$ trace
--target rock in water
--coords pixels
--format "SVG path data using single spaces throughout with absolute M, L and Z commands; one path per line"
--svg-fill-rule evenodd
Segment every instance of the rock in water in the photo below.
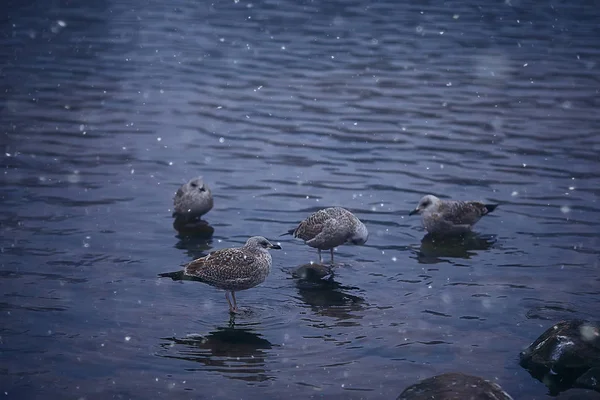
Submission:
M 542 335 L 520 354 L 520 365 L 529 371 L 532 376 L 546 384 L 553 394 L 574 387 L 591 389 L 600 392 L 600 323 L 581 320 L 559 321 L 557 324 L 545 331 Z
M 494 383 L 490 382 L 478 377 L 459 373 L 446 373 L 423 380 L 418 383 L 408 387 L 401 393 L 397 400 L 429 400 L 433 399 L 438 400 L 512 400 L 512 397 L 502 390 L 500 386 Z
M 309 264 L 304 264 L 297 267 L 292 271 L 292 277 L 312 281 L 317 281 L 323 278 L 332 274 L 333 268 L 327 265 L 312 263 L 307 263 Z

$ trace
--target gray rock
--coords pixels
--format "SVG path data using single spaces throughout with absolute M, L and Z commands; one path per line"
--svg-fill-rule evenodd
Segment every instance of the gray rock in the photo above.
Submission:
M 551 394 L 555 394 L 573 387 L 585 388 L 600 391 L 600 323 L 581 320 L 561 321 L 547 330 L 535 341 L 520 354 L 520 365 L 529 371 L 532 376 L 541 381 L 549 387 Z
M 292 271 L 292 277 L 312 281 L 319 280 L 332 274 L 332 268 L 330 265 L 326 265 L 314 263 L 309 263 L 298 266 Z
M 408 387 L 400 394 L 397 400 L 429 400 L 433 399 L 438 400 L 512 400 L 512 397 L 502 390 L 502 388 L 497 384 L 490 382 L 479 377 L 458 373 L 446 373 L 422 380 L 418 383 Z

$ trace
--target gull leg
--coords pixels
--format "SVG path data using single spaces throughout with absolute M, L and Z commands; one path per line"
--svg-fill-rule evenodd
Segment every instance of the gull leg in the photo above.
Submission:
M 235 328 L 235 322 L 236 314 L 234 313 L 230 313 L 230 317 L 228 326 L 229 326 L 230 329 Z
M 234 307 L 233 311 L 234 313 L 238 311 L 237 306 L 236 298 L 235 296 L 235 292 L 233 291 L 230 293 L 232 294 L 233 302 L 233 309 Z
M 318 253 L 319 261 L 321 264 L 323 263 L 321 253 L 321 249 L 318 249 Z
M 331 263 L 333 266 L 334 262 L 334 249 L 332 248 L 330 249 L 331 259 Z
M 233 307 L 229 297 L 229 293 L 227 290 L 225 294 L 228 303 L 229 305 L 229 309 L 230 313 L 234 313 L 235 311 L 234 307 Z M 233 296 L 233 291 L 232 294 Z M 234 299 L 235 301 L 235 298 Z

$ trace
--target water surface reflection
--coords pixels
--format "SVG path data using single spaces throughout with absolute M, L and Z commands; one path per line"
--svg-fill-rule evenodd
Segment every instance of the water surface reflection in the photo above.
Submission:
M 353 293 L 361 290 L 357 287 L 345 286 L 336 281 L 333 276 L 328 277 L 330 278 L 317 280 L 297 279 L 295 283 L 301 301 L 308 305 L 314 314 L 323 317 L 334 318 L 334 326 L 345 326 L 360 325 L 361 314 L 364 309 L 369 306 L 366 302 L 364 298 Z M 319 319 L 318 325 L 329 325 L 325 320 Z
M 162 338 L 161 349 L 158 353 L 160 357 L 176 359 L 202 364 L 202 367 L 196 367 L 191 364 L 183 368 L 189 371 L 207 371 L 219 373 L 229 378 L 242 380 L 250 382 L 261 382 L 275 378 L 270 372 L 266 361 L 267 351 L 273 348 L 273 345 L 250 327 L 235 324 L 234 316 L 227 327 L 219 327 L 205 335 L 199 334 L 191 334 L 181 338 Z
M 481 251 L 485 251 L 491 248 L 495 245 L 497 240 L 495 236 L 472 233 L 455 237 L 437 237 L 428 233 L 423 238 L 419 249 L 417 253 L 417 259 L 419 263 L 428 264 L 433 264 L 443 262 L 449 262 L 443 258 L 456 258 L 469 259 L 475 256 Z
M 181 233 L 176 236 L 177 240 L 174 246 L 175 248 L 180 250 L 184 250 L 186 255 L 189 257 L 189 261 L 202 257 L 210 253 L 210 250 L 213 248 L 211 239 L 208 239 L 202 235 L 199 236 L 195 235 L 186 235 Z

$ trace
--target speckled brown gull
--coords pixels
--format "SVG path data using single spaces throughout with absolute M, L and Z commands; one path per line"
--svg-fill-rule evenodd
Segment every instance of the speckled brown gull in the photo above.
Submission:
M 323 262 L 321 254 L 321 250 L 330 250 L 331 254 L 331 261 L 332 265 L 334 261 L 333 249 L 341 245 L 348 243 L 360 245 L 364 244 L 368 239 L 368 231 L 365 225 L 354 215 L 349 211 L 340 207 L 332 207 L 320 210 L 312 214 L 304 220 L 295 228 L 288 231 L 285 235 L 289 234 L 301 239 L 309 246 L 318 249 L 319 263 Z
M 218 250 L 204 257 L 194 260 L 184 267 L 184 274 L 197 278 L 210 285 L 226 291 L 226 298 L 229 304 L 230 312 L 237 312 L 237 306 L 235 292 L 248 289 L 257 286 L 265 280 L 271 270 L 272 258 L 268 249 L 282 249 L 279 245 L 273 244 L 262 236 L 255 236 L 248 239 L 244 246 L 237 248 L 227 248 Z M 229 292 L 232 293 L 233 305 L 229 298 Z
M 425 195 L 419 202 L 417 207 L 408 214 L 413 215 L 418 214 L 422 215 L 422 222 L 425 229 L 432 234 L 443 235 L 462 234 L 471 231 L 473 225 L 479 221 L 481 217 L 490 213 L 496 209 L 497 204 L 486 204 L 474 201 L 466 201 L 442 200 L 433 195 Z
M 211 191 L 207 184 L 204 182 L 202 177 L 196 177 L 180 187 L 177 191 L 174 197 L 174 209 L 173 216 L 179 218 L 187 220 L 199 219 L 203 215 L 210 211 L 213 206 L 213 199 Z

